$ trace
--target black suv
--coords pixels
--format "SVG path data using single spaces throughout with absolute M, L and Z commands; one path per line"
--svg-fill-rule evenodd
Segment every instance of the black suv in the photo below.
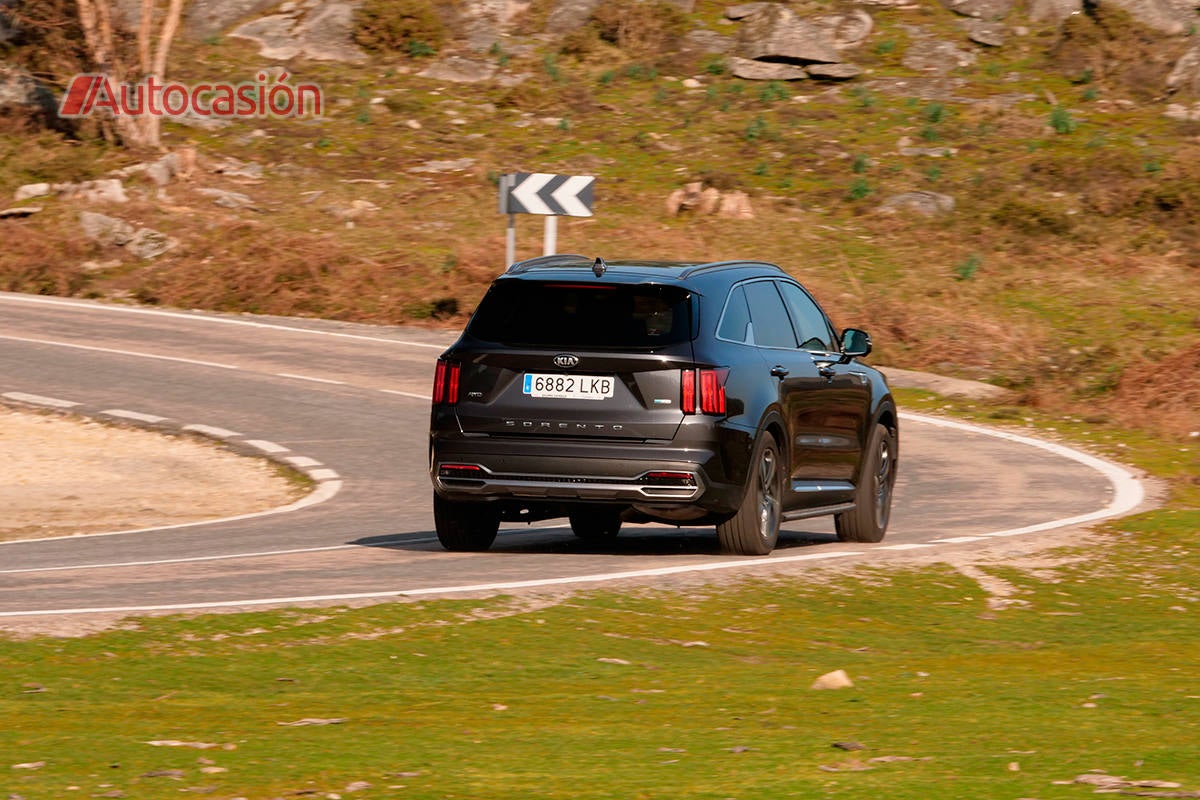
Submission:
M 856 361 L 872 349 L 864 331 L 849 328 L 838 337 L 827 316 L 799 283 L 774 264 L 740 261 L 705 263 L 594 260 L 580 255 L 556 255 L 519 262 L 494 281 L 460 337 L 437 361 L 432 401 L 429 455 L 437 536 L 448 551 L 480 551 L 491 547 L 501 521 L 530 521 L 567 516 L 575 535 L 593 541 L 615 536 L 624 521 L 715 525 L 724 552 L 760 556 L 774 550 L 781 521 L 833 514 L 841 541 L 880 542 L 888 524 L 898 457 L 898 418 L 888 387 L 881 373 Z

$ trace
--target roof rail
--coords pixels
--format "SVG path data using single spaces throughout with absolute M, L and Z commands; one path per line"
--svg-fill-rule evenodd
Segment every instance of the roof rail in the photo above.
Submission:
M 774 269 L 785 275 L 786 273 L 779 265 L 769 262 L 754 260 L 728 260 L 724 261 L 711 262 L 694 266 L 687 269 L 680 273 L 680 278 L 685 278 L 699 272 L 729 268 L 734 268 L 750 266 L 763 267 Z
M 555 254 L 538 257 L 517 262 L 508 267 L 504 274 L 520 274 L 532 269 L 547 267 L 574 266 L 592 266 L 595 260 L 580 254 Z

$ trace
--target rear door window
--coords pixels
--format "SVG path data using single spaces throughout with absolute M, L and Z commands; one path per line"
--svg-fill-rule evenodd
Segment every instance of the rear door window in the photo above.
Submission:
M 765 280 L 744 284 L 745 293 L 749 306 L 753 329 L 754 344 L 765 347 L 796 349 L 797 343 L 789 315 L 782 299 L 773 281 Z
M 691 294 L 681 287 L 638 284 L 598 284 L 519 280 L 506 280 L 494 284 L 480 304 L 467 328 L 467 334 L 482 340 L 502 343 L 506 345 L 571 349 L 649 349 L 691 341 Z
M 717 336 L 722 339 L 733 342 L 754 344 L 751 328 L 751 318 L 743 286 L 738 285 L 730 294 L 719 325 Z

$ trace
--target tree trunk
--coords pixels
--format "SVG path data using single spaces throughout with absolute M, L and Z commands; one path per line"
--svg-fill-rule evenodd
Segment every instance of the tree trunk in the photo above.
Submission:
M 97 68 L 109 77 L 114 86 L 124 83 L 145 81 L 152 78 L 160 85 L 164 83 L 167 59 L 172 41 L 180 25 L 184 0 L 168 0 L 167 6 L 159 13 L 159 0 L 141 0 L 137 32 L 136 70 L 129 69 L 126 65 L 114 34 L 113 16 L 116 0 L 77 0 L 80 21 L 87 47 Z M 113 131 L 124 146 L 139 149 L 161 147 L 161 117 L 147 113 L 115 115 L 113 119 L 104 123 L 108 128 L 106 135 Z M 156 20 L 159 24 L 156 38 L 155 33 Z

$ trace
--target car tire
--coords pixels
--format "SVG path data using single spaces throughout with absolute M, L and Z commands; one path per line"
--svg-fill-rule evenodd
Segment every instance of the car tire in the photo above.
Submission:
M 434 516 L 436 532 L 439 541 L 448 552 L 483 552 L 490 548 L 496 537 L 499 525 L 499 513 L 492 503 L 453 502 L 434 494 Z
M 855 493 L 855 510 L 835 515 L 835 527 L 838 539 L 843 542 L 874 543 L 883 540 L 888 525 L 896 477 L 897 443 L 895 434 L 882 424 L 876 424 L 870 437 L 860 478 Z
M 777 542 L 782 515 L 783 480 L 785 469 L 778 444 L 770 433 L 764 433 L 758 438 L 750 464 L 748 485 L 741 505 L 733 517 L 716 526 L 722 552 L 739 555 L 766 555 L 772 552 Z
M 572 513 L 568 516 L 572 531 L 580 539 L 586 542 L 602 542 L 614 539 L 619 533 L 622 523 L 619 511 L 614 511 L 598 508 L 593 508 Z

